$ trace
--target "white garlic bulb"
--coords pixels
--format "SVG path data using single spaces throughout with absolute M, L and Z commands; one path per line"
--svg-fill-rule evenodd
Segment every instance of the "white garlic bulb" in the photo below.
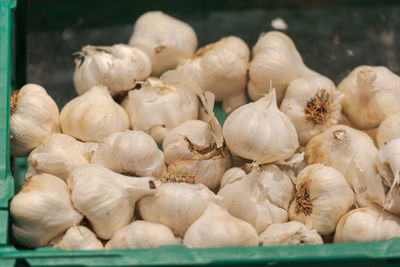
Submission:
M 133 33 L 130 39 L 129 44 L 139 48 L 145 52 L 149 57 L 152 63 L 152 75 L 158 76 L 167 70 L 174 68 L 180 61 L 193 55 L 197 45 L 197 39 L 196 34 L 192 27 L 188 24 L 159 11 L 151 11 L 140 16 L 137 20 L 134 26 Z
M 395 114 L 394 114 L 387 117 L 379 126 L 376 135 L 376 140 L 378 144 L 378 148 L 381 149 L 391 140 L 396 138 L 400 138 L 400 112 Z
M 54 133 L 60 132 L 59 117 L 59 111 L 57 106 L 53 99 L 49 96 L 44 88 L 36 84 L 27 84 L 19 90 L 12 93 L 10 101 L 10 120 L 9 124 L 10 130 L 10 152 L 11 156 L 18 157 L 27 156 L 29 152 L 38 146 L 48 137 Z
M 243 104 L 247 103 L 247 97 L 245 91 L 247 80 L 247 67 L 250 52 L 248 47 L 244 41 L 237 37 L 233 36 L 229 36 L 221 39 L 217 42 L 208 45 L 198 50 L 194 57 L 188 59 L 180 63 L 176 69 L 186 74 L 196 81 L 202 90 L 214 93 L 216 101 L 222 101 L 223 109 L 225 113 L 229 113 Z
M 117 44 L 112 46 L 94 46 L 88 45 L 84 47 L 77 54 L 75 61 L 75 70 L 73 78 L 76 92 L 80 95 L 94 87 L 103 85 L 107 87 L 112 96 L 121 92 L 129 90 L 135 87 L 137 81 L 145 80 L 151 74 L 151 62 L 147 55 L 139 49 L 128 45 L 121 44 Z
M 351 207 L 354 203 L 354 194 L 342 174 L 335 169 L 321 164 L 313 164 L 302 170 L 298 176 L 296 182 L 296 191 L 295 198 L 290 205 L 289 210 L 290 220 L 300 221 L 311 229 L 315 229 L 320 235 L 327 235 L 333 233 L 337 222 Z
M 311 76 L 309 77 L 302 77 L 291 82 L 287 88 L 286 92 L 281 104 L 280 109 L 291 120 L 297 131 L 300 145 L 305 146 L 312 137 L 320 133 L 338 122 L 341 114 L 341 108 L 340 101 L 343 95 L 338 91 L 337 91 L 333 82 L 327 78 L 322 76 Z
M 107 249 L 128 249 L 151 248 L 156 248 L 160 246 L 167 245 L 180 244 L 179 240 L 175 237 L 171 230 L 166 226 L 161 224 L 148 222 L 141 220 L 137 220 L 126 226 L 117 231 L 113 236 L 107 243 L 105 247 Z
M 303 223 L 295 221 L 291 221 L 289 222 L 272 224 L 266 228 L 264 232 L 260 234 L 259 239 L 260 244 L 264 246 L 275 245 L 287 245 L 310 244 L 323 244 L 323 241 L 321 237 L 315 229 L 311 230 L 306 227 Z
M 129 117 L 125 110 L 114 101 L 108 92 L 107 87 L 101 86 L 96 86 L 84 93 L 84 94 L 73 99 L 64 106 L 60 114 L 60 119 L 61 127 L 63 132 L 76 138 L 83 141 L 88 141 L 101 142 L 105 138 L 114 133 L 124 131 L 129 129 Z
M 238 180 L 243 179 L 241 178 L 247 175 L 245 171 L 241 168 L 237 167 L 234 167 L 227 170 L 222 177 L 221 181 L 220 190 L 226 185 L 233 183 Z
M 244 158 L 255 161 L 259 164 L 270 163 L 282 159 L 286 159 L 293 155 L 298 146 L 298 139 L 295 127 L 286 115 L 279 110 L 276 103 L 276 98 L 275 91 L 273 88 L 270 93 L 262 98 L 255 102 L 244 105 L 232 112 L 227 118 L 223 126 L 223 135 L 230 151 Z
M 66 250 L 95 250 L 104 249 L 103 244 L 90 229 L 84 226 L 73 226 L 67 230 L 65 234 L 61 237 L 55 245 L 57 247 Z
M 163 183 L 157 187 L 157 195 L 147 196 L 141 199 L 138 203 L 138 209 L 141 216 L 146 221 L 164 224 L 170 228 L 176 235 L 183 237 L 187 229 L 195 220 L 199 218 L 210 202 L 217 201 L 219 200 L 212 191 L 202 184 L 196 184 L 194 177 L 188 176 L 169 176 L 162 179 Z
M 34 248 L 47 245 L 50 241 L 70 227 L 79 224 L 83 217 L 79 212 L 74 209 L 71 202 L 70 193 L 66 184 L 58 177 L 48 174 L 42 173 L 27 178 L 20 192 L 13 197 L 10 204 L 10 213 L 12 217 L 12 227 L 13 237 L 19 244 Z
M 258 236 L 256 230 L 248 223 L 232 216 L 225 210 L 214 203 L 210 203 L 207 207 L 204 212 L 188 229 L 183 240 L 183 244 L 189 247 L 224 247 L 247 246 L 258 246 Z
M 342 106 L 344 112 L 352 124 L 359 129 L 368 129 L 378 127 L 383 120 L 390 115 L 400 112 L 400 78 L 385 67 L 381 66 L 359 66 L 340 82 L 337 89 L 343 93 Z
M 152 136 L 157 143 L 161 144 L 167 134 L 174 128 L 186 120 L 197 119 L 199 106 L 198 100 L 195 94 L 202 89 L 197 88 L 195 84 L 182 74 L 177 71 L 173 70 L 165 73 L 159 79 L 153 78 L 149 78 L 144 86 L 140 89 L 130 91 L 128 95 L 122 103 L 122 105 L 128 113 L 130 118 L 130 124 L 132 129 L 145 132 Z
M 249 78 L 248 91 L 250 98 L 254 101 L 262 97 L 267 93 L 271 83 L 272 83 L 272 87 L 276 88 L 277 100 L 278 104 L 280 103 L 285 93 L 287 87 L 290 82 L 298 78 L 308 76 L 320 75 L 305 66 L 301 57 L 293 41 L 284 33 L 276 31 L 271 31 L 260 36 L 252 51 L 253 55 L 249 67 Z
M 102 165 L 116 172 L 130 176 L 146 176 L 159 177 L 163 175 L 166 170 L 163 153 L 158 147 L 154 140 L 147 134 L 141 131 L 124 131 L 126 132 L 115 133 L 106 138 L 102 143 L 100 143 L 98 148 L 94 153 L 90 162 Z
M 110 170 L 100 165 L 92 164 L 87 164 L 75 168 L 71 173 L 68 179 L 68 186 L 71 191 L 71 197 L 74 207 L 84 214 L 91 224 L 96 235 L 103 239 L 110 239 L 115 232 L 131 222 L 134 214 L 135 203 L 144 196 L 156 193 L 156 187 L 153 178 L 144 177 L 136 178 L 121 175 Z

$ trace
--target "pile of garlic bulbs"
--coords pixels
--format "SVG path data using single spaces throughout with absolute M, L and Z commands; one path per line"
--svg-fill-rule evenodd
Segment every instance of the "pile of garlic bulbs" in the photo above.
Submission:
M 28 168 L 24 185 L 10 201 L 12 239 L 20 245 L 33 248 L 47 246 L 70 250 L 155 248 L 166 245 L 182 244 L 191 248 L 200 247 L 262 246 L 290 244 L 322 244 L 326 242 L 368 242 L 400 237 L 400 77 L 383 66 L 358 66 L 336 86 L 332 80 L 306 67 L 293 41 L 285 33 L 274 31 L 262 34 L 252 50 L 239 37 L 228 36 L 197 50 L 197 36 L 192 26 L 156 10 L 142 15 L 136 22 L 129 44 L 116 44 L 112 46 L 85 46 L 76 55 L 73 82 L 78 95 L 60 110 L 43 87 L 30 83 L 12 94 L 10 102 L 10 154 L 17 157 L 28 156 Z M 215 101 L 222 102 L 222 108 L 228 115 L 222 126 L 213 113 Z M 246 92 L 252 101 L 248 102 Z

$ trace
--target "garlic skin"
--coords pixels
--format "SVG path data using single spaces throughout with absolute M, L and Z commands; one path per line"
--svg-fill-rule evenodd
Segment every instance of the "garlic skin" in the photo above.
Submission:
M 145 80 L 151 74 L 151 62 L 147 55 L 139 49 L 125 44 L 117 44 L 112 46 L 94 46 L 88 45 L 82 48 L 80 52 L 76 53 L 75 68 L 73 79 L 76 92 L 80 95 L 89 90 L 93 87 L 102 85 L 107 87 L 112 96 L 121 92 L 129 90 L 135 87 L 137 81 Z
M 336 227 L 336 230 L 334 238 L 334 243 L 363 242 L 381 241 L 396 237 L 400 237 L 400 219 L 380 209 L 366 207 L 364 208 L 354 209 L 345 214 L 339 221 Z
M 381 149 L 391 140 L 396 138 L 400 138 L 400 112 L 395 114 L 394 114 L 387 117 L 379 126 L 376 135 L 376 139 L 378 144 L 378 148 Z
M 300 145 L 305 146 L 312 137 L 322 132 L 331 126 L 338 123 L 341 113 L 341 107 L 340 102 L 343 95 L 338 91 L 337 91 L 333 82 L 327 78 L 322 76 L 312 76 L 310 77 L 302 77 L 291 82 L 287 88 L 285 95 L 280 106 L 280 110 L 287 115 L 295 127 L 297 131 Z
M 104 249 L 103 244 L 90 229 L 84 226 L 74 226 L 69 228 L 59 241 L 57 242 L 56 247 L 60 248 L 64 250 L 95 250 Z
M 241 178 L 247 175 L 245 171 L 242 169 L 238 167 L 234 167 L 227 170 L 222 177 L 221 181 L 220 190 L 226 185 L 233 183 L 238 180 L 243 179 Z
M 68 179 L 68 186 L 71 191 L 71 197 L 74 207 L 84 214 L 91 224 L 96 235 L 103 239 L 110 239 L 115 232 L 131 222 L 134 214 L 135 203 L 144 196 L 157 193 L 154 178 L 146 177 L 137 178 L 120 175 L 100 165 L 94 164 L 86 164 L 78 167 L 74 169 Z
M 182 74 L 177 71 L 173 70 L 165 73 L 159 79 L 155 78 L 149 78 L 145 84 L 141 89 L 130 91 L 128 95 L 122 103 L 122 105 L 129 115 L 131 128 L 137 131 L 143 131 L 149 134 L 158 144 L 162 143 L 166 135 L 173 129 L 183 122 L 189 120 L 198 118 L 199 103 L 195 93 L 202 89 L 197 88 L 195 84 Z
M 290 205 L 289 210 L 290 220 L 300 221 L 306 225 L 309 229 L 314 229 L 321 235 L 327 235 L 334 232 L 336 224 L 339 220 L 351 207 L 355 203 L 354 194 L 342 174 L 335 169 L 321 164 L 313 164 L 303 169 L 297 177 L 295 198 Z
M 311 244 L 323 244 L 323 241 L 321 237 L 315 229 L 311 230 L 306 227 L 303 223 L 295 221 L 289 221 L 291 222 L 271 224 L 264 232 L 260 234 L 259 239 L 260 243 L 264 246 L 275 245 L 288 245 Z
M 288 158 L 294 153 L 298 146 L 298 137 L 295 128 L 289 118 L 277 108 L 275 91 L 273 88 L 270 93 L 257 101 L 252 103 L 249 103 L 238 108 L 229 115 L 224 123 L 222 132 L 229 150 L 243 158 L 255 161 L 259 164 L 270 163 L 279 160 Z M 260 136 L 264 137 L 261 140 Z
M 10 155 L 14 157 L 20 157 L 27 156 L 32 150 L 38 146 L 48 137 L 54 133 L 60 132 L 59 117 L 59 111 L 57 106 L 53 99 L 48 95 L 46 91 L 42 86 L 35 84 L 27 84 L 18 91 L 14 91 L 11 96 L 10 103 L 10 120 L 9 124 L 10 130 Z
M 154 140 L 147 134 L 141 131 L 129 131 L 114 133 L 105 139 L 94 153 L 91 159 L 91 163 L 102 165 L 113 171 L 130 176 L 144 176 L 161 177 L 166 171 L 166 167 L 164 163 L 164 156 L 162 151 L 158 149 L 158 147 Z
M 123 108 L 114 102 L 107 89 L 105 86 L 96 86 L 84 93 L 84 94 L 73 99 L 65 105 L 60 114 L 60 120 L 62 131 L 66 134 L 70 135 L 82 141 L 102 142 L 105 138 L 114 133 L 124 131 L 129 129 L 129 119 L 128 115 Z
M 72 205 L 69 191 L 67 185 L 58 177 L 46 173 L 42 173 L 30 177 L 26 179 L 20 192 L 13 197 L 10 204 L 10 213 L 12 217 L 12 231 L 14 240 L 23 245 L 34 248 L 47 245 L 50 241 L 70 227 L 79 224 L 83 217 Z
M 140 49 L 146 53 L 150 59 L 152 64 L 152 76 L 159 76 L 164 72 L 175 67 L 180 61 L 193 55 L 197 46 L 197 37 L 195 32 L 190 25 L 186 23 L 161 12 L 162 11 L 151 11 L 140 16 L 136 21 L 134 26 L 133 33 L 130 39 L 129 44 Z
M 342 101 L 342 107 L 345 114 L 353 125 L 362 130 L 378 127 L 381 122 L 390 115 L 400 112 L 400 78 L 385 67 L 381 66 L 359 66 L 340 82 L 337 89 L 344 94 Z
M 293 41 L 284 33 L 276 31 L 270 31 L 260 36 L 252 51 L 252 59 L 249 65 L 249 75 L 248 92 L 251 99 L 255 101 L 263 97 L 271 86 L 276 89 L 277 100 L 278 106 L 285 94 L 286 89 L 290 82 L 300 77 L 313 76 L 317 76 L 319 74 L 311 70 L 304 65 L 301 55 L 299 54 Z
M 215 100 L 223 102 L 223 109 L 225 113 L 229 113 L 238 107 L 247 103 L 247 99 L 245 91 L 247 80 L 247 67 L 250 52 L 246 43 L 240 38 L 233 36 L 229 36 L 199 49 L 193 57 L 185 60 L 178 65 L 176 69 L 191 77 L 200 87 L 204 91 L 209 91 L 215 94 Z
M 185 235 L 183 241 L 183 245 L 193 248 L 216 247 L 254 246 L 258 246 L 258 236 L 256 231 L 250 224 L 232 216 L 225 210 L 214 203 L 210 203 L 202 215 L 190 226 Z
M 113 236 L 107 243 L 105 247 L 107 249 L 125 249 L 156 248 L 160 246 L 167 245 L 180 244 L 179 240 L 175 237 L 171 230 L 166 226 L 161 224 L 148 222 L 142 220 L 138 220 L 133 222 L 132 223 L 117 231 Z

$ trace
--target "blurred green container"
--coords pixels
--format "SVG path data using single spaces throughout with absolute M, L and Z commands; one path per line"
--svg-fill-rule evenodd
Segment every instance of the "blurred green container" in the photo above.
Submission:
M 400 266 L 400 239 L 369 243 L 296 246 L 250 247 L 207 249 L 189 249 L 183 246 L 169 246 L 156 249 L 95 251 L 63 251 L 58 249 L 42 248 L 31 250 L 15 248 L 9 233 L 9 201 L 22 185 L 26 168 L 26 158 L 10 159 L 8 146 L 9 96 L 11 91 L 20 87 L 27 82 L 39 83 L 45 87 L 61 108 L 70 99 L 76 95 L 72 83 L 72 76 L 74 68 L 72 54 L 86 44 L 105 45 L 128 42 L 135 19 L 146 11 L 161 10 L 191 24 L 197 32 L 200 46 L 217 40 L 224 36 L 235 35 L 244 39 L 252 48 L 261 32 L 272 30 L 271 20 L 281 17 L 289 27 L 286 31 L 295 42 L 307 66 L 329 77 L 337 83 L 353 68 L 362 64 L 387 66 L 395 73 L 400 73 L 400 1 L 346 1 L 336 0 L 322 1 L 288 0 L 278 1 L 246 0 L 222 1 L 201 0 L 189 1 L 127 1 L 87 0 L 83 1 L 27 0 L 0 0 L 0 266 L 196 266 L 229 265 L 278 266 L 355 266 Z M 216 114 L 222 123 L 226 117 L 218 104 Z

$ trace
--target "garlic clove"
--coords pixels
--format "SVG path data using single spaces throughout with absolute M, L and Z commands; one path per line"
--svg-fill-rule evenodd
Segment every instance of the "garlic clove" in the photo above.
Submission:
M 60 248 L 64 250 L 95 250 L 104 249 L 102 242 L 101 242 L 91 230 L 84 226 L 74 226 L 69 228 L 56 244 L 56 247 Z
M 378 148 L 381 149 L 391 140 L 396 138 L 400 138 L 400 112 L 389 116 L 379 125 L 376 135 L 376 139 L 378 144 Z
M 238 180 L 247 175 L 245 171 L 242 169 L 238 167 L 235 167 L 228 169 L 224 174 L 221 181 L 220 190 L 226 185 L 233 183 Z

